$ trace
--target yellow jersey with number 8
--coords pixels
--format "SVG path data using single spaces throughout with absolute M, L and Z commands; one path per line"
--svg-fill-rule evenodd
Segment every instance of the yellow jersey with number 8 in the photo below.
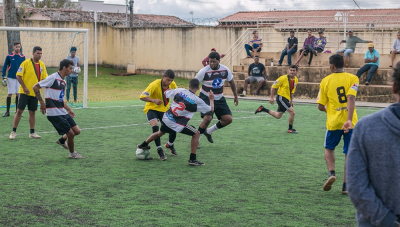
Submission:
M 347 120 L 348 113 L 347 108 L 347 104 L 348 96 L 352 95 L 356 97 L 358 89 L 359 81 L 359 77 L 349 73 L 344 72 L 340 73 L 333 73 L 329 75 L 322 80 L 320 84 L 320 88 L 317 100 L 317 103 L 326 106 L 327 115 L 327 119 L 326 124 L 328 130 L 332 131 L 337 130 L 341 130 L 342 126 Z M 355 107 L 352 120 L 352 127 L 353 129 L 358 120 Z

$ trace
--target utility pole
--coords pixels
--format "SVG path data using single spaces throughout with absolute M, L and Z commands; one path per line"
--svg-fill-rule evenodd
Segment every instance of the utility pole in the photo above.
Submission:
M 19 27 L 18 12 L 16 7 L 15 0 L 3 0 L 4 18 L 6 27 Z M 11 53 L 13 50 L 13 43 L 16 41 L 20 41 L 20 32 L 18 31 L 7 31 L 7 35 L 8 53 Z
M 133 27 L 133 7 L 134 1 L 132 0 L 129 1 L 130 16 L 130 24 L 129 22 L 130 27 Z

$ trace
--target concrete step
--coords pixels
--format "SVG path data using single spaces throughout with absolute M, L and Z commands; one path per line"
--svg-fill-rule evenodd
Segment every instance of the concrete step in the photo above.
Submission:
M 359 88 L 356 100 L 360 101 L 373 102 L 387 103 L 391 103 L 395 102 L 395 98 L 392 90 L 392 86 L 382 85 L 369 85 L 371 86 L 360 85 Z M 313 99 L 317 98 L 319 90 L 319 83 L 299 82 L 294 95 L 295 99 Z M 264 96 L 269 96 L 271 87 L 274 81 L 269 81 L 260 89 L 259 95 Z M 243 93 L 244 80 L 236 80 L 236 84 L 238 95 Z M 252 96 L 259 83 L 253 83 L 248 86 L 246 93 Z M 224 95 L 233 95 L 230 87 L 226 86 L 224 88 Z
M 269 60 L 273 59 L 274 65 L 278 64 L 282 52 L 261 52 L 257 54 L 260 58 L 265 59 L 262 63 L 269 66 L 271 65 Z M 311 65 L 314 66 L 325 67 L 329 67 L 329 58 L 333 53 L 319 53 L 318 56 L 314 56 Z M 363 53 L 359 53 L 353 54 L 355 53 L 349 55 L 349 68 L 359 68 L 365 65 L 364 60 L 364 56 L 365 52 Z M 391 63 L 391 55 L 387 53 L 380 53 L 380 68 L 388 68 Z M 240 64 L 243 65 L 249 65 L 255 61 L 251 58 L 244 58 L 246 59 L 241 59 Z M 299 65 L 304 66 L 308 64 L 309 54 L 300 61 Z M 292 65 L 296 61 L 298 52 L 292 55 Z M 395 56 L 394 63 L 400 61 L 400 54 Z M 286 55 L 282 64 L 285 65 L 287 64 L 287 57 Z
M 332 73 L 328 67 L 300 67 L 297 76 L 300 82 L 315 82 L 319 83 L 325 77 Z M 378 69 L 374 74 L 372 79 L 371 84 L 376 85 L 392 85 L 392 77 L 391 77 L 393 70 L 391 69 Z M 288 73 L 288 67 L 282 66 L 283 67 L 273 66 L 266 67 L 267 79 L 270 81 L 275 81 L 279 77 Z M 234 66 L 234 68 L 242 70 L 238 72 L 233 72 L 234 78 L 236 80 L 243 80 L 248 77 L 248 66 Z M 358 68 L 346 68 L 345 71 L 352 74 L 356 75 Z M 364 84 L 366 80 L 368 73 L 369 72 L 365 72 L 360 78 L 360 84 Z

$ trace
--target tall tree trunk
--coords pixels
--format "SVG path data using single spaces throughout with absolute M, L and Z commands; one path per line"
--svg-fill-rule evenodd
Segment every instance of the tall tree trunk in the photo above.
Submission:
M 129 26 L 132 27 L 133 27 L 133 7 L 134 1 L 132 0 L 129 1 L 130 16 L 130 21 Z
M 15 4 L 15 0 L 3 0 L 3 6 L 5 19 L 5 23 L 6 27 L 19 27 L 18 12 L 18 11 Z M 13 50 L 13 45 L 15 41 L 21 41 L 20 38 L 20 32 L 18 31 L 7 31 L 7 33 L 8 53 L 11 53 Z M 22 42 L 21 45 L 22 47 Z

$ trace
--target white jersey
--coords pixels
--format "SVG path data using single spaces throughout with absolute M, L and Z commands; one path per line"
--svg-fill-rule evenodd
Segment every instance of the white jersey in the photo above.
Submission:
M 66 115 L 68 114 L 66 110 L 64 108 L 64 98 L 66 82 L 62 79 L 58 72 L 52 74 L 43 80 L 39 82 L 40 87 L 45 88 L 46 115 L 49 116 L 55 116 Z
M 166 98 L 173 98 L 173 100 L 170 104 L 170 108 L 168 110 L 164 115 L 162 121 L 170 128 L 177 132 L 181 132 L 185 127 L 190 119 L 193 117 L 194 113 L 198 111 L 204 113 L 211 111 L 211 107 L 189 90 L 182 88 L 171 90 L 166 91 L 165 94 Z
M 234 78 L 230 70 L 225 66 L 219 63 L 219 67 L 216 71 L 211 69 L 210 65 L 208 65 L 200 70 L 197 74 L 196 77 L 202 85 L 201 91 L 200 92 L 208 97 L 208 93 L 211 89 L 212 90 L 214 94 L 215 100 L 220 100 L 223 96 L 223 89 L 225 81 L 230 81 Z

